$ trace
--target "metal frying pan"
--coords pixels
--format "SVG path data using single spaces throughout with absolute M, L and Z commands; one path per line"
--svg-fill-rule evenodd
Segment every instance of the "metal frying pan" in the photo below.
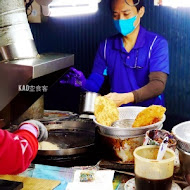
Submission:
M 51 123 L 47 125 L 46 126 L 48 130 L 49 136 L 46 143 L 50 143 L 59 148 L 57 149 L 50 149 L 42 146 L 42 149 L 38 150 L 38 155 L 59 156 L 66 156 L 80 154 L 88 152 L 93 150 L 94 149 L 95 133 L 95 124 L 90 120 L 85 120 L 77 119 L 79 120 L 71 121 L 62 121 Z

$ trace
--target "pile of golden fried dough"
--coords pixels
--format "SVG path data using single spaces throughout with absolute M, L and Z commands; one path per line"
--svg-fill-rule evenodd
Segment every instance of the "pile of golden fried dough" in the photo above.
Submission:
M 96 98 L 95 103 L 95 110 L 94 112 L 97 122 L 102 125 L 107 126 L 111 126 L 115 121 L 119 120 L 119 112 L 115 103 L 115 102 L 103 96 L 100 96 Z M 158 105 L 151 105 L 140 112 L 135 119 L 134 123 L 133 123 L 132 127 L 136 128 L 137 127 L 141 127 L 153 124 L 159 122 L 162 118 L 166 110 L 166 108 L 162 106 Z

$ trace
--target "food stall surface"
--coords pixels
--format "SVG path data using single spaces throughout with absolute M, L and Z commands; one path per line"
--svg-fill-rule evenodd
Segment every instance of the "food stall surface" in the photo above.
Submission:
M 99 161 L 96 165 L 92 166 L 78 166 L 66 168 L 64 167 L 51 166 L 38 164 L 32 165 L 24 172 L 19 175 L 14 176 L 8 175 L 2 175 L 1 174 L 0 179 L 3 179 L 15 181 L 21 181 L 23 182 L 24 190 L 30 189 L 34 189 L 35 187 L 35 190 L 40 189 L 47 190 L 45 189 L 51 190 L 49 189 L 60 190 L 67 190 L 67 188 L 68 184 L 72 183 L 74 179 L 77 172 L 78 171 L 84 170 L 101 171 L 107 171 L 106 176 L 111 176 L 113 172 L 114 173 L 114 177 L 112 181 L 113 186 L 113 190 L 128 190 L 124 187 L 126 186 L 126 182 L 129 181 L 131 183 L 128 185 L 132 185 L 131 181 L 133 181 L 132 178 L 134 178 L 134 174 L 132 170 L 124 171 L 117 171 L 108 169 L 104 169 L 100 167 L 100 163 Z M 177 186 L 179 189 L 179 185 L 182 189 L 188 186 L 186 182 L 182 181 L 182 178 L 175 176 L 174 175 L 173 185 L 174 183 L 176 188 Z M 37 186 L 38 184 L 38 188 L 36 188 Z
M 90 170 L 94 169 L 92 170 L 99 172 L 101 171 L 97 170 L 96 166 L 92 166 L 74 167 L 68 168 L 51 166 L 36 164 L 29 168 L 18 176 L 14 176 L 8 175 L 0 176 L 0 179 L 14 180 L 23 181 L 24 185 L 24 190 L 29 189 L 29 185 L 37 183 L 38 180 L 40 182 L 39 178 L 40 179 L 46 179 L 46 183 L 41 183 L 41 189 L 45 190 L 46 189 L 64 190 L 67 188 L 68 184 L 72 182 L 73 181 L 77 171 L 82 170 L 90 169 Z M 112 170 L 102 170 L 104 174 L 102 175 L 103 174 L 99 175 L 104 177 L 98 177 L 105 181 L 105 178 L 110 178 L 108 179 L 111 185 L 112 185 L 112 181 L 114 173 L 114 171 Z M 51 189 L 49 185 L 47 185 L 48 180 L 50 180 L 56 182 L 57 184 L 54 183 L 55 186 Z M 26 180 L 22 180 L 22 177 L 33 179 L 33 182 L 30 182 L 30 184 L 26 184 Z M 31 189 L 37 189 L 31 186 L 30 185 Z M 52 185 L 50 182 L 48 184 Z M 43 188 L 42 184 L 45 186 Z
M 98 147 L 96 143 L 94 143 L 92 147 L 84 152 L 77 153 L 72 151 L 72 152 L 65 151 L 66 148 L 74 150 L 79 148 L 74 140 L 74 147 L 70 146 L 69 147 L 61 147 L 61 151 L 56 149 L 51 149 L 50 153 L 46 148 L 39 151 L 37 156 L 33 163 L 33 167 L 28 168 L 25 172 L 15 177 L 21 177 L 33 179 L 33 184 L 34 186 L 39 179 L 44 180 L 51 180 L 52 183 L 57 182 L 55 189 L 51 187 L 46 185 L 40 187 L 44 190 L 47 189 L 64 190 L 74 190 L 77 185 L 75 179 L 75 174 L 80 170 L 96 171 L 95 172 L 103 171 L 108 172 L 108 176 L 114 173 L 114 175 L 111 180 L 107 183 L 103 181 L 101 186 L 105 185 L 106 189 L 101 187 L 96 189 L 101 190 L 119 190 L 124 189 L 126 190 L 135 189 L 134 184 L 134 164 L 131 163 L 129 164 L 117 162 L 111 159 L 110 161 L 106 160 L 102 160 L 102 153 Z M 89 119 L 81 118 L 76 114 L 65 112 L 64 113 L 56 111 L 50 114 L 45 113 L 46 117 L 42 119 L 44 120 L 39 119 L 46 126 L 49 131 L 49 135 L 51 136 L 51 132 L 55 132 L 57 136 L 55 139 L 57 140 L 60 134 L 56 131 L 61 130 L 70 129 L 69 133 L 70 132 L 74 133 L 80 129 L 85 132 L 85 134 L 91 134 L 93 130 L 91 141 L 92 140 L 96 139 L 95 142 L 97 141 L 95 131 L 95 126 L 93 120 Z M 173 184 L 179 189 L 179 184 L 182 189 L 189 185 L 184 181 L 183 176 L 179 174 L 178 176 L 174 175 Z M 0 176 L 2 180 L 3 179 L 14 180 L 14 176 Z M 24 179 L 24 189 L 29 189 L 26 184 Z M 71 139 L 76 139 L 79 136 L 75 136 Z M 72 145 L 69 138 L 69 145 Z M 130 183 L 130 188 L 126 188 Z M 33 185 L 30 189 L 34 189 Z M 56 116 L 56 121 L 53 117 Z M 95 188 L 88 188 L 91 190 Z M 90 133 L 86 133 L 89 131 Z M 85 189 L 86 187 L 81 189 Z

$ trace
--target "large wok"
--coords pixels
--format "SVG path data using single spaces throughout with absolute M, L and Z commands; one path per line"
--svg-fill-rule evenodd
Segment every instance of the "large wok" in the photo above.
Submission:
M 49 135 L 47 142 L 51 143 L 58 146 L 61 149 L 57 150 L 45 150 L 47 149 L 38 150 L 38 155 L 49 156 L 67 156 L 85 153 L 92 151 L 94 149 L 95 133 L 95 124 L 89 119 L 81 120 L 83 119 L 78 119 L 76 120 L 70 120 L 54 122 L 49 122 L 51 123 L 44 125 L 47 127 Z

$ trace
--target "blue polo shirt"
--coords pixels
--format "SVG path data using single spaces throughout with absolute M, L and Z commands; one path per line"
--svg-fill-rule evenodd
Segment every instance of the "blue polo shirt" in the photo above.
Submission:
M 162 37 L 155 33 L 147 31 L 141 26 L 139 32 L 135 45 L 131 51 L 127 52 L 123 46 L 122 35 L 118 34 L 105 40 L 106 41 L 101 42 L 95 58 L 92 73 L 86 83 L 85 88 L 91 91 L 98 91 L 103 83 L 104 74 L 107 73 L 111 87 L 110 92 L 124 93 L 131 92 L 140 88 L 146 85 L 149 81 L 149 77 L 150 72 L 157 72 L 155 71 L 163 72 L 169 75 L 169 65 L 168 44 L 166 40 Z M 159 96 L 146 101 L 135 104 L 134 103 L 126 104 L 129 105 L 148 106 L 153 104 L 160 105 L 164 105 L 163 93 Z

